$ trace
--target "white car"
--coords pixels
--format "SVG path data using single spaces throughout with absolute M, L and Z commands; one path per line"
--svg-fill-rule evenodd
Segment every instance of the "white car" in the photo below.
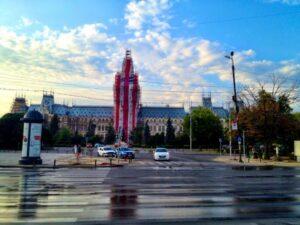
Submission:
M 156 151 L 155 149 L 153 156 L 155 161 L 156 160 L 170 160 L 170 155 L 167 149 L 165 148 L 156 148 Z
M 98 152 L 98 156 L 107 157 L 116 157 L 116 152 L 112 147 L 108 146 L 103 146 L 105 147 L 98 147 L 97 152 Z

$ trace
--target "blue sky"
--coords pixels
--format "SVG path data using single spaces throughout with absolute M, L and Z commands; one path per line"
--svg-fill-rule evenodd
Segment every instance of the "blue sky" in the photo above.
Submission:
M 211 1 L 201 0 L 185 0 L 121 1 L 117 0 L 103 1 L 74 1 L 2 0 L 0 4 L 0 88 L 40 90 L 55 90 L 57 101 L 78 104 L 112 104 L 112 96 L 111 89 L 115 72 L 120 70 L 125 48 L 131 48 L 136 70 L 140 73 L 143 102 L 151 104 L 183 104 L 190 98 L 197 104 L 200 100 L 202 91 L 211 91 L 215 104 L 225 104 L 230 98 L 231 85 L 230 66 L 223 55 L 232 50 L 236 51 L 237 78 L 240 86 L 247 85 L 254 85 L 257 80 L 263 79 L 267 81 L 270 74 L 287 77 L 292 81 L 298 80 L 300 70 L 300 0 L 215 0 Z M 0 114 L 7 112 L 16 91 L 0 90 L 8 97 L 0 99 L 1 107 Z M 39 103 L 42 93 L 23 90 L 16 93 L 25 95 L 31 103 Z M 163 96 L 153 94 L 155 90 L 162 90 Z M 84 96 L 89 98 L 77 98 L 73 96 Z M 299 110 L 297 103 L 293 107 Z M 166 89 L 173 92 L 163 92 Z

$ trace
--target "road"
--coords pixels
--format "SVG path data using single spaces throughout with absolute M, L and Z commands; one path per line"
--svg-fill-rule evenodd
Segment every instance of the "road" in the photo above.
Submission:
M 210 161 L 213 156 L 178 152 L 172 152 L 172 160 L 168 162 L 159 162 L 153 161 L 150 153 L 140 152 L 133 163 L 122 168 L 72 169 L 34 169 L 0 168 L 0 224 L 30 224 L 34 223 L 43 224 L 105 224 L 109 223 L 114 224 L 273 224 L 300 224 L 300 170 L 295 168 L 254 168 L 233 167 Z

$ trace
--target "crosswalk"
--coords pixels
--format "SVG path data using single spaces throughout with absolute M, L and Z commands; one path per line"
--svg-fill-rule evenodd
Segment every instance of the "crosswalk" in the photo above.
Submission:
M 133 161 L 132 166 L 152 167 L 158 166 L 163 167 L 169 166 L 174 167 L 187 167 L 187 166 L 191 167 L 195 166 L 196 167 L 200 167 L 203 165 L 199 162 L 189 161 L 155 161 L 150 159 L 146 160 L 142 160 L 136 159 L 138 160 Z

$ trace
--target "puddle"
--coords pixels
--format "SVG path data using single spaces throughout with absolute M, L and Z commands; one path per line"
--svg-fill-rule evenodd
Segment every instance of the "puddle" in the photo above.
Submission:
M 235 170 L 244 170 L 242 171 L 257 170 L 261 171 L 268 170 L 273 170 L 274 168 L 274 166 L 233 166 L 232 169 Z

